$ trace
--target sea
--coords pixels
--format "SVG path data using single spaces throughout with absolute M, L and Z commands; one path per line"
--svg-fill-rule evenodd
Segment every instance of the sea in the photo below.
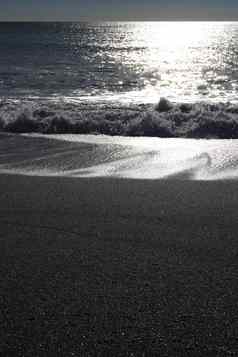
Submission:
M 0 97 L 25 99 L 42 98 L 60 98 L 84 102 L 152 103 L 157 102 L 161 96 L 175 102 L 216 101 L 237 101 L 238 79 L 238 22 L 116 22 L 88 23 L 37 23 L 0 23 Z
M 138 177 L 143 178 L 167 177 L 181 171 L 200 178 L 236 177 L 237 147 L 238 129 L 238 22 L 25 22 L 1 22 L 0 27 L 0 126 L 3 153 L 0 162 L 0 171 L 49 174 Z M 91 147 L 82 160 L 82 152 L 78 150 L 78 144 Z M 11 139 L 10 134 L 24 134 L 24 139 Z M 168 139 L 165 146 L 163 138 Z M 201 142 L 196 139 L 207 139 Z

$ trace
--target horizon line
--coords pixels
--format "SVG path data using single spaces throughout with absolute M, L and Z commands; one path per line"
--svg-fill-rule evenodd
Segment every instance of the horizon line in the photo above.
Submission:
M 35 19 L 27 20 L 29 19 L 23 20 L 1 20 L 0 18 L 0 23 L 31 23 L 36 22 L 34 23 L 41 22 L 49 23 L 52 22 L 65 23 L 86 22 L 126 22 L 124 23 L 133 22 L 222 22 L 231 23 L 238 22 L 238 18 L 237 20 L 219 19 L 166 19 L 156 19 L 158 20 L 152 19 L 140 19 L 134 20 L 130 19 L 126 20 L 118 19 L 85 19 L 81 18 L 83 19 L 71 20 L 55 20 L 57 19 L 47 20 L 40 19 L 34 20 Z

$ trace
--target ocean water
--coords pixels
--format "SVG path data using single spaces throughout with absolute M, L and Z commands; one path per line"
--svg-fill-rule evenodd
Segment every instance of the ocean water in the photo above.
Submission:
M 39 96 L 45 98 L 50 97 L 73 98 L 77 101 L 83 101 L 88 100 L 97 101 L 152 102 L 157 102 L 159 97 L 165 97 L 173 101 L 186 101 L 192 102 L 201 100 L 220 101 L 237 101 L 238 77 L 238 23 L 209 22 L 118 22 L 107 23 L 0 23 L 0 96 L 26 98 Z
M 238 138 L 238 22 L 103 22 L 101 23 L 0 23 L 0 129 L 4 131 L 23 132 L 101 134 L 131 136 L 182 137 L 201 138 Z
M 238 178 L 238 140 L 238 118 L 238 23 L 212 22 L 124 22 L 109 23 L 0 23 L 0 132 L 0 173 L 55 176 L 92 177 L 99 176 L 127 178 L 160 179 L 168 178 L 210 180 Z M 200 138 L 211 140 L 193 140 Z

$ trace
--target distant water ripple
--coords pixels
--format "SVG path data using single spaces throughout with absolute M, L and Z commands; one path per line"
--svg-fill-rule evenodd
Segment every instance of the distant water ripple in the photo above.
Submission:
M 198 102 L 202 100 L 216 102 L 237 101 L 238 78 L 237 74 L 238 68 L 237 52 L 238 38 L 238 22 L 139 22 L 59 23 L 48 22 L 44 23 L 0 23 L 0 96 L 7 98 L 71 98 L 80 102 L 84 101 L 96 102 L 105 101 L 129 103 L 156 103 L 159 97 L 165 97 L 175 102 Z

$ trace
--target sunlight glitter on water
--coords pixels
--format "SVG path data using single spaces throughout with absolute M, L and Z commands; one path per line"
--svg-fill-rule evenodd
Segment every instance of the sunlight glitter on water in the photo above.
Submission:
M 237 42 L 237 36 L 238 32 L 237 23 L 231 22 L 142 22 L 137 23 L 127 23 L 123 26 L 118 22 L 117 35 L 110 43 L 111 49 L 106 48 L 110 44 L 105 42 L 104 55 L 101 53 L 102 58 L 106 53 L 108 62 L 114 63 L 121 70 L 118 79 L 118 86 L 123 88 L 130 84 L 129 90 L 112 92 L 106 90 L 99 93 L 95 91 L 94 95 L 86 96 L 88 100 L 107 101 L 134 102 L 154 103 L 161 97 L 165 97 L 175 102 L 192 102 L 204 100 L 213 102 L 226 101 L 237 102 L 237 79 L 234 73 L 237 63 L 235 47 Z M 75 90 L 74 95 L 80 97 L 82 92 Z M 131 85 L 135 81 L 135 86 Z
M 238 39 L 238 22 L 125 22 L 102 23 L 30 23 L 21 28 L 18 24 L 1 24 L 2 48 L 0 62 L 0 71 L 2 75 L 0 83 L 0 94 L 8 98 L 12 97 L 29 98 L 35 97 L 71 99 L 75 101 L 106 102 L 130 102 L 153 103 L 158 101 L 160 97 L 165 97 L 175 102 L 193 102 L 200 101 L 225 102 L 229 101 L 237 102 L 238 79 L 237 73 L 238 69 L 237 51 Z M 28 45 L 23 47 L 22 42 Z
M 237 95 L 236 86 L 231 77 L 231 63 L 234 59 L 234 55 L 230 47 L 232 47 L 232 41 L 231 34 L 234 30 L 235 23 L 189 22 L 167 22 L 163 23 L 150 23 L 144 26 L 143 30 L 141 24 L 135 32 L 135 41 L 138 45 L 143 43 L 146 48 L 145 54 L 143 60 L 138 56 L 133 58 L 134 62 L 142 61 L 144 66 L 143 75 L 146 84 L 143 95 L 148 98 L 156 98 L 163 96 L 176 101 L 190 101 L 203 100 L 208 98 L 217 101 L 222 101 L 227 93 L 223 93 L 227 88 L 230 91 L 229 100 L 236 100 Z

